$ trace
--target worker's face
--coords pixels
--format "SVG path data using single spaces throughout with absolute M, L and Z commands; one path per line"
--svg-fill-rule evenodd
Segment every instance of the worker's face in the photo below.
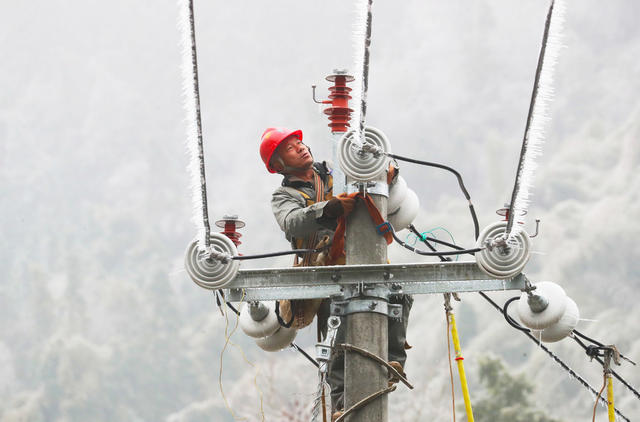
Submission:
M 293 135 L 286 138 L 278 147 L 277 152 L 286 167 L 301 169 L 307 169 L 311 167 L 313 163 L 313 158 L 307 146 L 299 139 Z

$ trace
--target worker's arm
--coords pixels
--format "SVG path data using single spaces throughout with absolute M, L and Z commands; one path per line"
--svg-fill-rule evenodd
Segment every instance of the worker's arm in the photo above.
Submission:
M 286 235 L 289 240 L 293 237 L 304 237 L 327 227 L 323 218 L 324 208 L 329 201 L 323 201 L 307 206 L 303 196 L 291 188 L 281 187 L 276 190 L 273 195 L 271 200 L 272 210 L 279 225 Z

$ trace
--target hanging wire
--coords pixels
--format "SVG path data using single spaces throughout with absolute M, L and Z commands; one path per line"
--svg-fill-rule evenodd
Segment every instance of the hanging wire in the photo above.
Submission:
M 435 252 L 427 252 L 413 247 L 409 245 L 397 236 L 394 228 L 389 222 L 385 222 L 384 225 L 388 227 L 388 229 L 391 233 L 395 241 L 405 248 L 417 254 L 425 256 L 438 256 L 442 257 L 452 255 L 457 255 L 469 253 L 472 254 L 481 251 L 485 248 L 461 249 L 455 251 Z
M 471 215 L 474 227 L 474 239 L 479 238 L 479 225 L 476 213 L 469 194 L 464 184 L 461 174 L 454 169 L 448 166 L 436 163 L 418 160 L 407 157 L 401 156 L 395 154 L 387 153 L 386 155 L 397 160 L 409 162 L 416 164 L 438 168 L 448 171 L 455 175 L 461 190 L 468 202 Z
M 611 374 L 618 380 L 630 391 L 634 394 L 637 399 L 640 399 L 640 393 L 624 379 L 615 371 L 612 369 L 610 369 Z M 577 344 L 579 344 L 587 353 L 589 350 L 589 346 L 585 345 L 579 338 L 574 335 L 572 337 Z M 604 363 L 600 357 L 596 355 L 589 355 L 598 362 L 604 367 Z M 573 333 L 576 334 L 581 335 L 574 330 Z M 600 344 L 597 341 L 596 344 Z
M 605 373 L 604 378 L 604 380 L 603 385 L 601 389 L 598 393 L 597 397 L 594 403 L 593 412 L 592 422 L 595 422 L 596 413 L 598 401 L 602 398 L 603 400 L 605 399 L 601 396 L 607 384 L 607 378 Z
M 529 332 L 524 332 L 534 343 L 544 351 L 557 363 L 574 378 L 590 391 L 595 397 L 598 393 L 585 379 L 580 376 L 543 344 Z M 483 292 L 477 292 L 497 310 L 502 313 L 502 308 L 487 295 Z M 630 422 L 629 418 L 623 415 L 619 410 L 615 409 L 616 414 L 617 414 L 626 421 Z M 601 398 L 604 404 L 608 404 L 607 399 Z

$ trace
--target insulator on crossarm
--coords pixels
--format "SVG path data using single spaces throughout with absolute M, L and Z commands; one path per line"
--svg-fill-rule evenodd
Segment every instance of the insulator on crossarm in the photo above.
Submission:
M 291 345 L 297 334 L 297 330 L 293 327 L 287 328 L 281 325 L 274 334 L 266 337 L 255 339 L 256 344 L 262 349 L 269 352 L 275 352 L 283 349 Z
M 412 189 L 407 188 L 405 196 L 399 208 L 398 208 L 392 213 L 388 215 L 388 220 L 397 232 L 405 229 L 409 227 L 417 216 L 419 209 L 419 199 L 416 193 Z
M 248 302 L 241 310 L 239 320 L 240 327 L 246 335 L 255 338 L 260 338 L 270 336 L 276 332 L 280 326 L 275 311 L 275 301 L 268 301 L 266 302 Z
M 568 302 L 566 294 L 563 288 L 554 282 L 543 281 L 535 284 L 535 289 L 523 293 L 517 303 L 517 311 L 519 318 L 525 327 L 535 330 L 543 330 L 557 323 L 563 316 L 567 307 Z
M 565 311 L 562 316 L 557 322 L 541 331 L 541 340 L 544 342 L 556 342 L 561 340 L 568 336 L 574 330 L 578 323 L 580 315 L 577 304 L 571 298 L 567 297 L 567 302 Z

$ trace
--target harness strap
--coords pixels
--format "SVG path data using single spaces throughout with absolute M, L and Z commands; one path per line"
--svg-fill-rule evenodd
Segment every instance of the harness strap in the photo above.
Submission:
M 333 261 L 345 256 L 344 248 L 345 244 L 346 218 L 344 215 L 339 217 L 337 226 L 329 253 L 330 260 Z M 361 198 L 367 207 L 370 216 L 375 226 L 379 227 L 383 227 L 385 222 L 370 195 L 363 196 L 359 191 L 348 195 L 352 198 Z M 393 242 L 393 238 L 391 232 L 387 230 L 383 234 L 378 230 L 386 239 L 387 244 L 391 244 Z

